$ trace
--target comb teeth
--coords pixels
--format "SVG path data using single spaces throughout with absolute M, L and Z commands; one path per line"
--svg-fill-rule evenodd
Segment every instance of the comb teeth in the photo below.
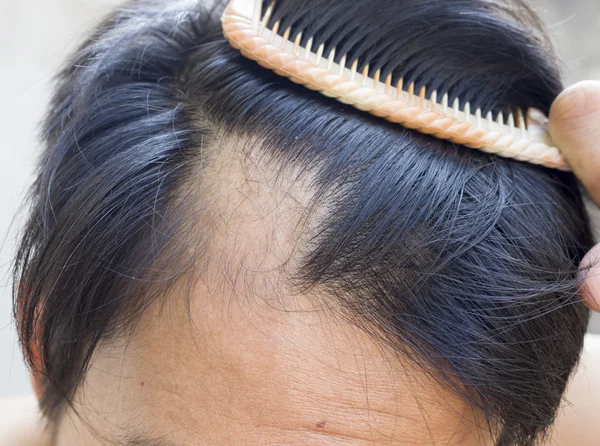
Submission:
M 302 30 L 297 30 L 293 41 L 294 32 L 293 25 L 281 30 L 281 19 L 270 24 L 277 2 L 271 0 L 261 16 L 262 0 L 232 0 L 223 17 L 223 32 L 235 48 L 240 48 L 246 57 L 256 60 L 262 65 L 326 95 L 412 129 L 484 151 L 564 170 L 570 170 L 564 158 L 553 144 L 543 123 L 539 124 L 537 119 L 530 122 L 528 111 L 516 109 L 505 114 L 501 111 L 494 117 L 490 110 L 484 118 L 482 109 L 478 107 L 473 115 L 471 102 L 461 103 L 460 98 L 450 98 L 449 93 L 435 90 L 431 91 L 425 86 L 417 84 L 414 80 L 401 77 L 394 83 L 393 73 L 387 73 L 382 81 L 382 68 L 370 65 L 368 60 L 362 60 L 349 54 L 340 54 L 334 45 L 326 55 L 327 43 L 322 42 L 313 50 L 315 37 L 303 35 Z M 368 75 L 375 69 L 373 76 Z
M 271 17 L 275 7 L 275 1 L 274 1 L 269 4 L 269 5 L 266 10 L 265 14 L 260 23 L 259 28 L 259 35 L 263 36 L 263 34 L 265 30 Z
M 427 99 L 427 86 L 422 86 L 417 96 L 415 93 L 416 85 L 414 81 L 408 84 L 408 88 L 404 91 L 405 78 L 399 77 L 396 87 L 396 95 L 398 99 L 402 98 L 402 92 L 406 92 L 409 96 L 405 98 L 409 104 L 417 104 L 425 110 L 433 111 L 441 108 L 441 115 L 455 118 L 461 122 L 474 122 L 477 128 L 486 123 L 481 118 L 481 110 L 478 110 L 479 115 L 473 116 L 468 102 L 461 107 L 460 99 L 455 98 L 450 110 L 448 106 L 449 98 L 446 92 L 438 102 L 438 93 L 435 89 Z M 375 84 L 380 83 L 381 68 L 378 68 L 374 76 L 369 78 L 369 63 L 365 64 L 364 68 L 359 73 L 360 59 L 354 59 L 349 68 L 346 65 L 349 60 L 348 53 L 342 55 L 338 64 L 340 75 L 343 75 L 346 68 L 350 70 L 350 80 L 364 86 L 368 85 L 368 81 L 372 80 Z M 272 1 L 265 10 L 260 22 L 259 28 L 261 36 L 265 37 L 265 32 L 270 30 L 269 43 L 273 43 L 276 36 L 280 34 L 281 20 L 276 20 L 269 29 L 269 24 L 276 6 L 276 1 Z M 294 40 L 294 49 L 293 54 L 300 55 L 303 60 L 308 60 L 313 51 L 314 37 L 309 37 L 304 47 L 302 47 L 303 33 L 299 32 Z M 505 122 L 502 112 L 497 116 L 496 125 L 509 124 L 512 134 L 515 128 L 515 122 L 519 121 L 519 130 L 524 130 L 525 121 L 515 117 L 511 111 Z M 324 56 L 326 44 L 321 42 L 316 52 L 316 63 L 319 64 Z M 292 28 L 288 27 L 281 36 L 282 40 L 280 47 L 284 48 L 292 33 Z M 335 62 L 337 49 L 333 48 L 327 56 L 329 70 Z M 393 75 L 391 72 L 388 76 L 389 81 L 385 81 L 385 90 L 389 91 Z M 519 109 L 518 113 L 521 117 L 525 114 Z M 486 124 L 487 129 L 492 128 Z
M 317 54 L 317 63 L 320 63 L 323 56 L 324 51 L 325 49 L 325 45 L 323 44 L 321 44 L 318 49 Z

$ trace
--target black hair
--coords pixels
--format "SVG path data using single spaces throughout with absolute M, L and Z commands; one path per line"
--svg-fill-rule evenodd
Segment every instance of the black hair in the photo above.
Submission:
M 373 117 L 294 84 L 244 58 L 222 38 L 219 17 L 223 4 L 210 11 L 202 2 L 141 0 L 127 3 L 112 14 L 71 59 L 62 73 L 42 134 L 45 147 L 31 197 L 31 213 L 18 254 L 15 269 L 15 307 L 21 342 L 34 373 L 45 381 L 41 406 L 48 419 L 55 419 L 62 406 L 71 401 L 99 342 L 133 325 L 144 309 L 201 261 L 206 241 L 194 224 L 203 196 L 195 185 L 202 174 L 201 151 L 224 136 L 241 141 L 280 165 L 311 173 L 315 207 L 326 210 L 316 226 L 303 237 L 303 250 L 289 284 L 302 292 L 314 289 L 338 303 L 348 318 L 452 387 L 485 415 L 500 444 L 531 445 L 541 438 L 553 422 L 569 377 L 578 360 L 589 315 L 578 296 L 577 267 L 593 241 L 575 178 L 570 174 L 503 159 L 423 135 Z M 375 60 L 386 70 L 497 112 L 509 107 L 536 107 L 546 112 L 561 89 L 560 74 L 536 16 L 519 0 L 494 3 L 484 0 L 279 0 L 274 19 L 284 17 L 286 25 L 315 28 L 319 37 L 358 56 Z

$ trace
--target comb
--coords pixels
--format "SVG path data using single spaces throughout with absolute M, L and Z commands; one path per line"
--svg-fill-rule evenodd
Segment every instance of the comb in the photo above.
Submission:
M 277 73 L 311 89 L 372 114 L 416 131 L 492 154 L 566 171 L 571 170 L 567 162 L 553 142 L 547 130 L 548 118 L 539 110 L 531 108 L 525 111 L 521 109 L 504 115 L 501 111 L 494 120 L 492 112 L 483 117 L 481 109 L 472 110 L 469 102 L 461 103 L 458 98 L 450 105 L 448 93 L 442 95 L 423 87 L 415 92 L 415 81 L 406 86 L 403 77 L 392 84 L 392 73 L 383 79 L 379 69 L 370 77 L 368 63 L 359 71 L 359 60 L 349 61 L 347 55 L 336 55 L 336 47 L 325 54 L 326 43 L 313 49 L 313 38 L 300 34 L 291 42 L 292 29 L 280 30 L 280 20 L 268 27 L 277 1 L 273 1 L 263 10 L 263 0 L 231 0 L 222 17 L 223 33 L 233 47 L 241 51 L 244 56 Z

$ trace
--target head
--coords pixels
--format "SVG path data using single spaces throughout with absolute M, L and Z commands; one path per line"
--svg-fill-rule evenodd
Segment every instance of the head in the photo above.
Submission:
M 589 314 L 578 297 L 577 267 L 593 240 L 574 176 L 496 157 L 404 129 L 311 92 L 243 58 L 222 38 L 219 16 L 224 5 L 191 0 L 140 0 L 127 3 L 104 21 L 62 70 L 43 134 L 45 147 L 31 197 L 32 207 L 16 263 L 15 309 L 22 344 L 39 390 L 40 404 L 58 445 L 319 444 L 381 444 L 532 445 L 549 431 L 580 352 Z M 386 69 L 495 113 L 514 107 L 536 107 L 547 113 L 562 84 L 537 17 L 518 0 L 417 0 L 305 1 L 280 0 L 278 12 L 292 23 L 328 24 L 326 38 L 349 50 L 386 61 Z

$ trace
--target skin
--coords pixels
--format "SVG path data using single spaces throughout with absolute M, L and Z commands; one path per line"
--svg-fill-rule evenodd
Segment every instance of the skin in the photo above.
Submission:
M 198 280 L 183 280 L 169 295 L 146 310 L 134 333 L 104 345 L 95 357 L 90 372 L 75 399 L 80 417 L 70 412 L 60 420 L 56 435 L 57 446 L 135 444 L 134 439 L 164 439 L 164 445 L 400 445 L 417 444 L 440 445 L 490 445 L 485 429 L 478 429 L 479 418 L 463 401 L 411 363 L 396 357 L 368 334 L 338 315 L 332 300 L 318 295 L 292 293 L 286 282 L 287 271 L 294 266 L 298 237 L 309 223 L 300 217 L 311 198 L 304 181 L 275 181 L 273 167 L 225 142 L 216 152 L 210 167 L 203 169 L 202 178 L 208 190 L 201 195 L 211 197 L 212 214 L 201 223 L 210 230 L 209 261 L 193 274 Z M 292 172 L 283 178 L 295 178 Z
M 214 200 L 212 217 L 200 223 L 209 228 L 211 260 L 201 271 L 199 280 L 181 282 L 163 302 L 153 304 L 143 315 L 134 332 L 108 342 L 96 351 L 90 371 L 74 399 L 78 414 L 68 410 L 56 426 L 54 441 L 57 446 L 124 444 L 143 445 L 133 440 L 156 439 L 155 445 L 420 445 L 484 445 L 493 444 L 477 413 L 421 369 L 394 354 L 341 316 L 316 293 L 303 295 L 293 294 L 285 285 L 286 272 L 293 267 L 299 234 L 310 222 L 298 218 L 311 196 L 302 182 L 274 183 L 269 165 L 242 157 L 233 144 L 209 172 L 203 172 Z M 600 154 L 597 143 L 600 131 L 595 124 L 600 117 L 600 82 L 587 82 L 568 89 L 555 101 L 550 117 L 550 132 L 592 197 L 600 206 Z M 561 410 L 551 445 L 580 446 L 592 444 L 599 434 L 596 420 L 600 391 L 600 341 L 589 336 L 581 366 L 568 391 L 570 405 Z M 21 446 L 48 446 L 50 431 L 43 432 L 36 426 L 32 401 L 19 401 L 28 417 L 15 416 L 15 401 L 6 404 L 13 416 L 12 429 L 0 429 L 1 444 Z M 598 245 L 588 256 L 583 266 L 588 281 L 582 293 L 591 309 L 600 309 L 600 262 L 594 263 L 600 252 Z
M 222 296 L 230 302 L 237 297 L 214 294 L 209 301 L 194 309 L 194 326 L 190 325 L 186 312 L 171 304 L 162 314 L 150 312 L 142 323 L 140 334 L 129 346 L 113 344 L 100 355 L 78 398 L 84 417 L 97 431 L 94 436 L 72 412 L 62 419 L 57 438 L 59 446 L 102 445 L 124 438 L 165 438 L 167 445 L 397 445 L 403 444 L 460 445 L 490 444 L 480 442 L 475 419 L 467 406 L 408 363 L 401 366 L 365 335 L 347 324 L 332 321 L 328 314 L 311 309 L 311 301 L 298 298 L 298 308 L 282 310 L 265 303 L 250 309 L 244 304 L 223 305 Z M 209 290 L 201 288 L 204 298 Z M 202 309 L 206 316 L 197 316 Z

